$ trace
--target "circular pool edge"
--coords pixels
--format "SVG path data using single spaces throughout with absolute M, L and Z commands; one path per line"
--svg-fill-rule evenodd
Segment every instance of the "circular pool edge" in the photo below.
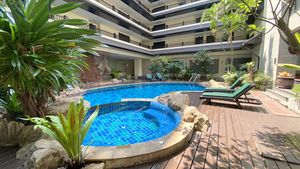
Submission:
M 170 133 L 166 135 L 156 139 L 145 142 L 143 142 L 121 146 L 83 146 L 83 149 L 86 150 L 84 154 L 84 160 L 87 162 L 105 162 L 106 168 L 115 168 L 128 167 L 144 163 L 152 162 L 157 160 L 171 155 L 176 153 L 182 149 L 187 145 L 193 134 L 194 124 L 185 122 L 181 119 L 179 125 Z M 180 117 L 183 114 L 179 113 Z M 136 98 L 135 101 L 139 101 Z M 141 98 L 140 101 L 144 101 Z

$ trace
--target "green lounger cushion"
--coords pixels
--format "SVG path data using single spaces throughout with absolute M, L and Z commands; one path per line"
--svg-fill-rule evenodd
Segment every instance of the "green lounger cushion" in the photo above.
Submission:
M 240 86 L 241 82 L 242 84 L 243 78 L 239 77 L 241 78 L 239 78 L 229 87 L 228 88 L 224 87 L 216 87 L 206 88 L 205 91 L 207 92 L 211 92 L 209 91 L 214 92 L 223 92 L 221 91 L 228 92 L 232 92 L 236 91 L 234 89 L 239 86 Z
M 227 98 L 235 98 L 239 96 L 240 96 L 245 93 L 245 91 L 252 87 L 251 84 L 247 83 L 246 83 L 234 92 L 233 93 L 217 92 L 204 92 L 202 96 L 203 97 L 212 97 Z
M 218 92 L 206 92 L 204 93 L 203 93 L 202 97 L 223 97 L 230 98 L 234 98 L 234 97 L 233 93 Z

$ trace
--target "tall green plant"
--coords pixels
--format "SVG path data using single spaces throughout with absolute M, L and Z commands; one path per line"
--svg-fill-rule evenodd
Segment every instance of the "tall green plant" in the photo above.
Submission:
M 211 21 L 211 28 L 213 32 L 220 30 L 224 32 L 228 35 L 228 41 L 232 41 L 232 32 L 245 32 L 247 31 L 252 35 L 259 33 L 265 33 L 264 28 L 258 25 L 252 24 L 248 24 L 248 20 L 254 17 L 254 19 L 271 25 L 272 27 L 271 29 L 275 28 L 279 31 L 281 39 L 289 46 L 288 49 L 291 54 L 295 54 L 300 56 L 300 34 L 295 31 L 292 31 L 289 27 L 290 20 L 291 16 L 294 12 L 296 3 L 297 0 L 290 0 L 286 1 L 282 0 L 274 1 L 276 0 L 268 0 L 268 6 L 270 6 L 271 10 L 272 17 L 266 17 L 263 15 L 261 15 L 260 5 L 265 2 L 262 0 L 221 0 L 220 2 L 213 5 L 210 9 L 206 10 L 203 14 L 202 21 Z
M 87 111 L 85 110 L 83 100 L 79 104 L 71 103 L 69 107 L 69 110 L 66 116 L 61 113 L 58 114 L 58 116 L 47 116 L 44 118 L 29 118 L 30 121 L 34 123 L 38 126 L 42 128 L 44 132 L 48 134 L 57 140 L 63 147 L 67 153 L 70 159 L 71 160 L 67 162 L 72 166 L 77 166 L 83 163 L 83 158 L 82 143 L 92 123 L 97 116 L 99 111 L 98 107 L 87 119 Z
M 79 19 L 73 19 L 53 21 L 49 20 L 50 15 L 55 15 L 68 12 L 81 5 L 77 3 L 67 3 L 53 7 L 53 0 L 6 0 L 1 3 L 0 10 L 0 83 L 4 86 L 11 86 L 16 93 L 19 100 L 21 101 L 24 112 L 30 116 L 40 116 L 44 114 L 48 101 L 53 100 L 56 93 L 70 85 L 74 85 L 78 80 L 78 74 L 82 67 L 87 66 L 83 60 L 86 52 L 94 53 L 93 48 L 100 43 L 86 36 L 96 34 L 93 30 L 77 28 L 82 25 L 87 25 L 86 21 Z
M 195 54 L 194 55 L 193 60 L 192 60 L 194 64 L 191 69 L 192 69 L 192 72 L 197 73 L 203 75 L 207 76 L 205 75 L 209 74 L 209 69 L 208 69 L 211 63 L 211 60 L 209 56 L 208 57 L 208 52 L 205 50 L 201 50 L 199 51 Z
M 163 73 L 164 75 L 168 74 L 169 65 L 171 61 L 171 58 L 167 56 L 157 56 L 157 57 L 151 60 L 151 65 L 147 68 L 153 73 L 151 74 L 159 73 Z

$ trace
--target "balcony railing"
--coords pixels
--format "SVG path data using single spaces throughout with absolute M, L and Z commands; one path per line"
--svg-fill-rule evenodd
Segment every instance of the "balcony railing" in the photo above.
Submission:
M 97 28 L 94 30 L 97 31 L 99 34 L 114 38 L 120 40 L 118 35 L 117 33 L 113 33 Z M 123 41 L 126 42 L 139 46 L 150 49 L 150 46 L 144 44 L 140 42 L 136 41 L 130 39 L 130 41 Z
M 150 47 L 150 46 L 145 44 L 141 42 L 135 41 L 130 39 L 130 41 L 127 41 L 120 39 L 118 33 L 112 33 L 108 31 L 104 30 L 94 27 L 92 28 L 88 25 L 84 25 L 79 27 L 87 29 L 92 29 L 96 31 L 98 33 L 102 35 L 110 37 L 116 39 L 142 47 L 149 49 L 153 49 L 168 48 L 186 46 L 197 45 L 202 44 L 206 44 L 218 42 L 224 42 L 228 40 L 226 39 L 214 39 L 213 36 L 206 36 L 211 38 L 206 41 L 196 42 L 196 40 L 192 41 L 188 41 L 180 42 L 165 44 L 165 46 L 161 47 L 154 46 Z M 58 15 L 52 15 L 51 14 L 50 19 L 57 20 L 64 20 L 69 19 L 67 16 L 63 15 L 64 16 Z M 235 36 L 234 35 L 233 40 L 245 40 L 249 38 L 245 36 L 244 36 Z
M 168 9 L 169 9 L 180 6 L 194 2 L 198 1 L 200 0 L 184 0 L 184 1 L 173 3 L 165 5 L 164 8 L 159 7 L 157 8 L 152 9 L 152 11 L 153 13 Z
M 188 46 L 195 45 L 206 44 L 220 42 L 225 42 L 228 40 L 226 39 L 214 39 L 209 41 L 198 43 L 196 43 L 196 40 L 192 41 L 188 41 L 180 42 L 165 44 L 165 47 L 158 47 L 161 48 L 170 48 L 175 47 Z M 234 35 L 233 40 L 245 40 L 248 38 L 245 36 L 235 36 Z M 157 47 L 153 47 L 152 45 L 152 48 L 158 49 Z
M 183 26 L 189 25 L 193 24 L 198 23 L 200 24 L 200 20 L 199 19 L 195 19 L 193 20 L 189 20 L 175 23 L 171 24 L 166 24 L 165 27 L 159 28 L 160 29 L 156 28 L 155 31 L 159 30 L 163 30 L 165 29 L 178 27 Z M 154 30 L 152 27 L 152 31 L 154 31 Z
M 117 8 L 113 5 L 109 3 L 104 0 L 95 0 L 98 2 L 110 9 L 118 13 L 128 19 L 134 22 L 139 25 L 148 30 L 150 30 L 150 28 L 142 23 L 140 22 L 136 19 L 130 16 L 130 15 L 123 11 Z

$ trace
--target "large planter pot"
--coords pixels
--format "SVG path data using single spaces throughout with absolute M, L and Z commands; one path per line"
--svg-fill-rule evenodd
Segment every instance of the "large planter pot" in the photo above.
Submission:
M 277 87 L 285 89 L 291 89 L 293 87 L 294 83 L 294 77 L 277 77 Z

